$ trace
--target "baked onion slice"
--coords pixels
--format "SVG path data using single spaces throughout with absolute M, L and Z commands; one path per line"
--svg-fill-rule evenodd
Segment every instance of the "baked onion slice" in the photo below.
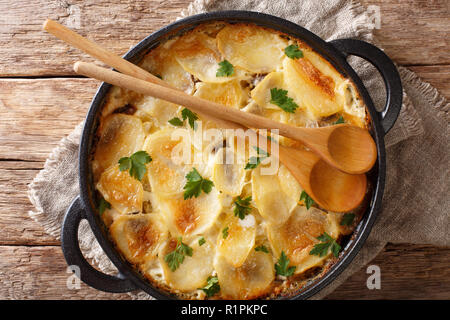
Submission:
M 228 263 L 224 256 L 220 255 L 216 257 L 214 265 L 221 288 L 221 294 L 224 299 L 250 299 L 258 297 L 268 292 L 275 277 L 274 268 L 274 263 L 271 255 L 263 252 L 252 250 L 243 265 L 237 268 Z
M 121 214 L 141 212 L 143 203 L 143 192 L 144 194 L 142 183 L 133 177 L 131 177 L 128 171 L 120 171 L 118 165 L 111 167 L 102 173 L 96 187 L 106 201 L 110 203 L 112 207 L 119 211 Z
M 127 260 L 133 263 L 141 263 L 150 259 L 155 259 L 160 246 L 167 237 L 167 230 L 160 218 L 159 214 L 134 214 L 132 215 L 122 215 L 116 219 L 110 227 L 110 234 L 121 253 L 125 256 Z

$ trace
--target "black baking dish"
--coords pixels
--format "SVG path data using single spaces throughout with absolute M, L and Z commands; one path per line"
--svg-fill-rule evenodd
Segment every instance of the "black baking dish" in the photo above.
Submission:
M 150 35 L 125 54 L 124 58 L 136 63 L 147 53 L 164 39 L 186 31 L 200 24 L 215 21 L 223 21 L 231 23 L 252 23 L 287 34 L 304 41 L 317 52 L 325 58 L 341 73 L 352 80 L 365 104 L 370 117 L 370 129 L 377 146 L 377 161 L 369 176 L 373 188 L 372 197 L 362 219 L 356 228 L 353 236 L 345 245 L 337 262 L 324 274 L 306 285 L 290 299 L 305 299 L 320 291 L 343 271 L 357 254 L 368 236 L 380 210 L 385 181 L 386 167 L 386 156 L 384 137 L 397 119 L 402 103 L 402 88 L 399 75 L 393 63 L 380 49 L 366 42 L 350 39 L 342 39 L 326 42 L 314 34 L 298 25 L 277 17 L 260 13 L 244 11 L 222 11 L 191 16 L 171 24 Z M 94 188 L 92 182 L 89 160 L 94 143 L 95 131 L 99 116 L 104 100 L 111 85 L 103 83 L 98 90 L 92 102 L 86 118 L 81 140 L 79 154 L 79 172 L 80 194 L 72 203 L 65 216 L 61 233 L 62 249 L 68 265 L 77 265 L 80 269 L 80 279 L 92 287 L 106 292 L 126 292 L 140 289 L 158 299 L 172 299 L 176 297 L 153 286 L 120 255 L 109 238 L 97 214 L 93 200 Z M 103 250 L 120 272 L 117 276 L 107 275 L 94 269 L 84 258 L 78 245 L 78 227 L 82 219 L 86 219 Z M 385 84 L 387 96 L 385 108 L 380 112 L 376 111 L 375 106 L 361 80 L 346 60 L 347 55 L 355 55 L 363 58 L 373 64 L 381 74 Z

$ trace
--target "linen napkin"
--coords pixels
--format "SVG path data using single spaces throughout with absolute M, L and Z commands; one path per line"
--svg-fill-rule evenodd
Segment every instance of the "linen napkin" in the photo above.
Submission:
M 387 179 L 382 211 L 365 244 L 353 261 L 335 280 L 312 298 L 320 299 L 332 292 L 350 276 L 371 261 L 383 248 L 387 242 L 400 243 L 417 243 L 449 246 L 450 221 L 449 216 L 450 200 L 449 195 L 449 111 L 450 103 L 431 85 L 420 80 L 414 73 L 403 67 L 398 67 L 404 88 L 402 108 L 397 122 L 385 138 L 387 149 Z M 368 11 L 356 1 L 336 0 L 319 1 L 313 0 L 195 0 L 181 13 L 181 17 L 209 11 L 228 10 L 246 10 L 263 12 L 281 17 L 303 26 L 326 40 L 342 38 L 355 38 L 375 43 L 382 48 L 382 43 L 377 43 L 371 30 L 373 23 Z M 36 209 L 29 214 L 31 218 L 41 224 L 48 233 L 58 238 L 63 216 L 71 201 L 78 193 L 77 159 L 79 142 L 82 124 L 79 124 L 70 135 L 62 140 L 49 157 L 44 167 L 29 186 L 29 197 Z M 361 77 L 377 107 L 381 108 L 385 101 L 384 86 L 375 68 L 361 59 L 352 57 L 348 60 Z M 105 272 L 114 274 L 115 268 L 100 248 L 85 220 L 79 231 L 80 245 L 84 254 L 95 265 Z M 132 292 L 130 297 L 138 299 L 152 299 L 145 292 Z

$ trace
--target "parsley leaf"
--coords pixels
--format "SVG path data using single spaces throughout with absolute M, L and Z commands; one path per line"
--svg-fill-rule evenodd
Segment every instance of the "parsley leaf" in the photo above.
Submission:
M 128 170 L 130 175 L 140 181 L 141 181 L 147 171 L 146 164 L 152 161 L 152 159 L 149 154 L 145 151 L 137 151 L 129 157 L 122 157 L 119 161 L 119 170 L 122 171 Z
M 288 46 L 284 49 L 285 54 L 290 58 L 293 59 L 303 58 L 303 52 L 299 49 L 298 45 L 293 44 Z
M 320 257 L 324 257 L 328 254 L 328 250 L 331 249 L 331 251 L 335 257 L 338 257 L 341 247 L 332 237 L 325 232 L 317 238 L 321 243 L 316 244 L 310 252 L 310 255 L 316 255 Z
M 208 298 L 214 295 L 220 291 L 220 287 L 219 283 L 218 278 L 217 276 L 211 277 L 213 276 L 209 276 L 207 280 L 207 285 L 202 288 L 198 288 L 204 291 Z
M 202 191 L 208 194 L 212 189 L 214 185 L 212 181 L 202 178 L 196 168 L 193 168 L 186 176 L 187 182 L 184 188 L 185 192 L 184 193 L 184 200 L 194 197 L 198 197 Z
M 250 204 L 251 199 L 252 201 L 252 197 L 250 196 L 244 199 L 242 199 L 239 195 L 234 202 L 235 207 L 234 210 L 234 215 L 238 217 L 243 220 L 248 213 L 249 213 L 251 209 Z
M 269 251 L 267 247 L 263 245 L 261 245 L 256 247 L 255 246 L 255 251 L 260 251 L 265 253 L 269 253 Z
M 227 60 L 223 60 L 223 61 L 219 63 L 219 67 L 216 73 L 216 77 L 230 76 L 234 74 L 234 68 L 232 64 L 228 61 Z
M 300 196 L 300 201 L 303 201 L 307 209 L 309 210 L 311 206 L 315 204 L 315 201 L 304 191 L 303 190 Z
M 111 209 L 111 204 L 108 202 L 103 198 L 101 198 L 98 207 L 98 209 L 100 216 L 103 214 L 106 209 Z
M 187 108 L 184 108 L 181 113 L 182 117 L 183 121 L 184 120 L 188 119 L 188 122 L 190 126 L 193 130 L 196 130 L 197 128 L 195 121 L 198 120 L 198 116 Z
M 223 239 L 226 239 L 228 237 L 229 233 L 228 232 L 229 228 L 228 226 L 226 227 L 222 230 Z
M 187 245 L 182 242 L 182 238 L 180 237 L 179 236 L 178 241 L 175 250 L 167 254 L 164 259 L 167 263 L 172 272 L 174 272 L 183 262 L 186 255 L 188 256 L 192 256 L 193 254 L 193 249 Z
M 249 162 L 246 164 L 245 169 L 247 170 L 251 169 L 255 169 L 263 160 L 269 156 L 269 153 L 263 150 L 262 150 L 258 147 L 254 147 L 254 148 L 257 152 L 258 155 L 263 155 L 261 156 L 255 157 L 253 156 L 249 158 Z
M 198 241 L 199 246 L 201 246 L 206 243 L 206 239 L 205 241 L 204 237 L 201 237 Z
M 171 125 L 179 127 L 183 125 L 183 121 L 179 118 L 177 117 L 175 117 L 167 121 L 171 124 Z
M 343 225 L 349 226 L 353 223 L 355 216 L 355 214 L 351 213 L 345 213 L 341 220 L 340 225 L 345 226 Z
M 275 265 L 275 270 L 277 275 L 285 276 L 287 277 L 292 276 L 297 267 L 293 266 L 289 267 L 290 258 L 289 260 L 285 254 L 283 250 L 280 257 Z
M 341 115 L 338 120 L 334 122 L 334 125 L 341 124 L 345 123 L 345 121 L 342 115 Z
M 286 90 L 275 88 L 270 89 L 271 97 L 270 103 L 271 103 L 278 106 L 279 107 L 283 110 L 289 113 L 295 113 L 295 110 L 299 107 L 293 100 L 293 99 L 287 96 L 288 91 Z

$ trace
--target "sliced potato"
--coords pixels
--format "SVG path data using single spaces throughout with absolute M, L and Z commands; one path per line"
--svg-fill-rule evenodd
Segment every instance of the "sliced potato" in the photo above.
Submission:
M 268 292 L 275 277 L 273 260 L 271 255 L 261 252 L 257 252 L 252 249 L 244 264 L 237 268 L 236 268 L 229 264 L 225 258 L 219 255 L 215 260 L 214 265 L 221 288 L 221 294 L 224 299 L 250 299 L 258 297 Z
M 177 155 L 176 151 L 184 148 L 188 151 L 191 150 L 190 142 L 183 139 L 177 140 L 172 140 L 172 135 L 176 129 L 167 128 L 148 136 L 144 144 L 144 149 L 151 155 L 153 160 L 148 166 L 148 176 L 151 187 L 154 193 L 163 196 L 169 196 L 183 192 L 183 188 L 186 182 L 185 176 L 189 171 L 190 168 L 182 163 L 177 163 Z
M 111 206 L 123 214 L 129 213 L 142 212 L 143 196 L 144 192 L 142 183 L 133 177 L 131 177 L 128 171 L 120 171 L 118 165 L 116 165 L 103 172 L 96 186 L 98 190 L 102 195 L 105 200 L 109 202 Z
M 288 219 L 292 211 L 296 206 L 300 196 L 301 188 L 296 180 L 284 166 L 281 165 L 276 175 L 262 175 L 260 168 L 253 170 L 252 175 L 252 191 L 253 199 L 260 213 L 268 223 L 277 225 L 282 224 Z
M 211 192 L 207 194 L 203 192 L 196 199 L 195 197 L 184 200 L 183 194 L 175 195 L 168 197 L 158 197 L 162 212 L 169 230 L 173 236 L 188 236 L 202 234 L 212 227 L 222 209 L 221 201 L 219 199 L 219 194 L 216 188 L 212 188 Z
M 94 175 L 97 177 L 105 170 L 112 166 L 117 164 L 120 158 L 131 155 L 142 148 L 145 136 L 144 127 L 143 129 L 142 121 L 138 117 L 122 114 L 111 114 L 102 121 L 99 130 L 99 140 L 96 149 L 93 163 Z
M 219 63 L 223 60 L 220 52 L 218 51 L 215 39 L 203 33 L 194 30 L 194 31 L 184 36 L 176 41 L 172 48 L 176 59 L 185 70 L 204 82 L 218 83 L 223 82 L 227 82 L 236 78 L 245 77 L 245 72 L 238 68 L 234 68 L 234 74 L 230 76 L 216 76 L 217 70 L 220 68 Z
M 140 263 L 156 257 L 160 246 L 167 237 L 167 230 L 160 218 L 159 214 L 135 214 L 133 215 L 122 215 L 116 219 L 110 228 L 110 233 L 118 248 L 123 255 L 132 263 Z
M 197 86 L 197 92 L 193 95 L 213 102 L 228 106 L 240 109 L 239 108 L 243 107 L 247 103 L 248 95 L 248 90 L 241 87 L 239 80 L 232 80 L 225 83 L 199 83 Z
M 145 96 L 135 104 L 137 109 L 142 111 L 151 118 L 152 122 L 159 128 L 163 128 L 171 125 L 167 122 L 171 119 L 178 116 L 178 112 L 180 107 L 176 105 L 163 100 L 148 96 Z
M 284 54 L 283 50 L 287 45 L 287 41 L 283 39 L 278 35 L 268 30 L 258 27 L 241 24 L 228 25 L 217 34 L 217 45 L 220 51 L 226 59 L 234 65 L 255 73 L 267 73 L 275 70 L 281 65 Z
M 284 224 L 276 226 L 272 225 L 267 225 L 267 234 L 275 257 L 279 257 L 283 250 L 290 260 L 290 264 L 297 267 L 295 273 L 297 274 L 315 266 L 321 265 L 324 260 L 329 256 L 321 257 L 309 253 L 315 245 L 320 242 L 315 238 L 326 232 L 333 238 L 337 238 L 339 233 L 338 226 L 335 219 L 328 216 L 327 213 L 313 207 L 308 210 L 305 206 L 297 206 L 290 217 Z
M 159 255 L 159 260 L 163 270 L 165 279 L 170 286 L 175 289 L 184 292 L 188 292 L 203 287 L 206 283 L 208 277 L 213 273 L 214 247 L 208 240 L 200 246 L 197 239 L 189 243 L 183 242 L 190 246 L 193 252 L 192 257 L 185 256 L 183 263 L 174 271 L 171 270 L 168 264 L 165 260 L 166 255 L 174 250 L 177 245 L 177 239 L 170 239 L 162 249 Z
M 193 82 L 190 73 L 185 71 L 181 65 L 177 61 L 171 52 L 174 42 L 173 40 L 165 43 L 152 50 L 145 56 L 140 65 L 154 75 L 162 78 L 162 80 L 167 82 L 173 86 L 190 94 L 193 90 Z
M 220 191 L 224 193 L 233 197 L 240 195 L 242 191 L 243 187 L 245 183 L 246 173 L 243 165 L 239 162 L 235 153 L 229 148 L 221 148 L 217 153 L 215 159 L 215 163 L 213 169 L 213 173 L 212 180 L 216 188 Z M 226 163 L 232 161 L 227 161 L 227 159 L 233 159 L 232 163 L 228 164 Z
M 336 93 L 337 83 L 332 77 L 323 73 L 310 61 L 306 58 L 295 59 L 285 58 L 283 64 L 284 80 L 290 96 L 303 108 L 305 108 L 316 118 L 328 116 L 343 110 L 344 98 L 340 95 Z
M 254 246 L 256 233 L 256 223 L 253 215 L 248 214 L 243 221 L 237 217 L 231 216 L 223 225 L 228 228 L 227 231 L 228 235 L 224 238 L 223 233 L 219 234 L 218 241 L 217 252 L 220 256 L 224 257 L 228 264 L 234 267 L 239 267 L 243 265 Z
M 251 92 L 251 97 L 258 105 L 267 109 L 273 109 L 278 111 L 282 110 L 280 107 L 270 102 L 271 98 L 271 94 L 270 91 L 272 88 L 285 89 L 285 86 L 282 72 L 271 72 L 260 82 L 256 86 Z

